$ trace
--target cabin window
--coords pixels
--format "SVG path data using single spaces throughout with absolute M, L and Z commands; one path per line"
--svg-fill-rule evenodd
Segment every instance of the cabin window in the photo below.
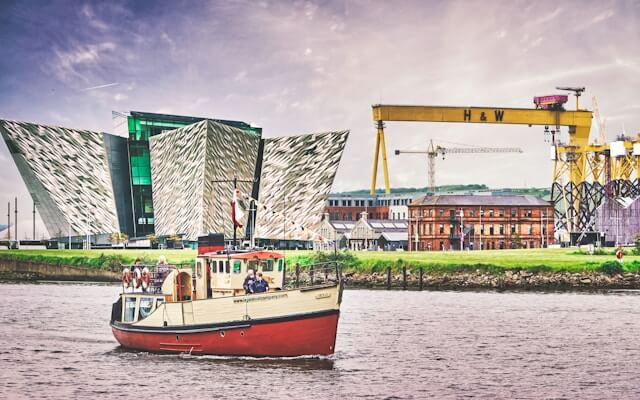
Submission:
M 151 297 L 141 297 L 140 300 L 139 310 L 139 314 L 138 318 L 143 319 L 147 317 L 151 312 L 153 307 L 153 298 Z
M 223 273 L 224 271 L 224 261 L 220 260 L 218 262 L 218 273 Z
M 134 297 L 126 297 L 125 299 L 124 316 L 123 321 L 126 322 L 133 322 L 134 320 L 136 304 L 136 298 Z
M 241 273 L 241 265 L 242 265 L 241 261 L 236 260 L 233 264 L 233 273 L 237 274 Z
M 269 259 L 262 261 L 262 271 L 265 272 L 272 272 L 274 268 L 274 260 L 270 259 Z
M 156 308 L 160 307 L 164 302 L 164 299 L 162 298 L 157 298 L 156 301 Z
M 278 259 L 278 270 L 280 273 L 283 269 L 283 259 Z
M 225 261 L 225 273 L 229 274 L 230 272 L 230 263 L 229 261 Z

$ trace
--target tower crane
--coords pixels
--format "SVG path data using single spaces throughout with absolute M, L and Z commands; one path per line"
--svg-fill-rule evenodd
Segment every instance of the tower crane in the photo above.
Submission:
M 438 155 L 441 155 L 444 159 L 446 154 L 466 154 L 489 153 L 523 153 L 522 149 L 515 147 L 498 147 L 494 148 L 488 147 L 470 147 L 466 148 L 454 147 L 445 147 L 438 145 L 434 145 L 433 140 L 431 140 L 427 150 L 395 150 L 395 155 L 406 154 L 427 154 L 428 160 L 428 183 L 430 192 L 435 192 L 435 160 Z

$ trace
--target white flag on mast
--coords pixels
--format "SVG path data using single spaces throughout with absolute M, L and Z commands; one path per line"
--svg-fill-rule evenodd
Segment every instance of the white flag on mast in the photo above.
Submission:
M 232 219 L 234 226 L 238 227 L 242 227 L 242 220 L 244 216 L 244 212 L 240 206 L 238 199 L 240 192 L 237 188 L 233 191 L 232 204 Z

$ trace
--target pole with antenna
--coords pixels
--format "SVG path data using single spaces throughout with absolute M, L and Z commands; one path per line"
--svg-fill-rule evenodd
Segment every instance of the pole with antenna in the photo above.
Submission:
M 14 223 L 14 238 L 17 242 L 18 240 L 18 226 L 17 222 L 18 218 L 17 201 L 17 197 L 15 197 L 14 214 L 15 212 Z
M 10 224 L 11 218 L 11 211 L 10 209 L 11 203 L 9 200 L 8 205 L 8 211 L 7 215 L 8 219 L 7 229 L 8 239 L 9 243 L 11 240 L 11 222 Z

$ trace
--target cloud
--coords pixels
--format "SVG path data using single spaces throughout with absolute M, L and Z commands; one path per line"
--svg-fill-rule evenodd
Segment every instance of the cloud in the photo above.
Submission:
M 533 25 L 538 25 L 550 22 L 555 19 L 562 13 L 563 9 L 562 7 L 558 7 L 550 13 L 547 14 L 535 20 L 534 19 Z
M 84 72 L 92 67 L 96 66 L 102 59 L 105 54 L 113 52 L 116 48 L 115 44 L 109 41 L 95 44 L 80 44 L 66 50 L 62 50 L 58 48 L 54 48 L 54 59 L 51 66 L 55 75 L 62 81 L 69 81 L 73 79 L 79 79 L 87 83 L 88 79 Z
M 105 31 L 109 29 L 108 25 L 103 21 L 97 18 L 93 9 L 90 4 L 84 4 L 80 11 L 82 15 L 85 19 L 89 26 L 102 31 Z
M 584 24 L 579 24 L 574 28 L 574 32 L 578 32 L 583 31 L 601 22 L 611 18 L 615 15 L 615 11 L 612 9 L 603 10 L 595 15 L 590 19 L 588 19 Z
M 110 114 L 114 105 L 140 110 L 252 121 L 263 127 L 265 137 L 351 128 L 351 133 L 335 185 L 343 189 L 368 187 L 375 134 L 370 105 L 376 103 L 509 106 L 531 107 L 531 96 L 552 92 L 556 84 L 587 86 L 582 105 L 594 93 L 605 108 L 629 115 L 625 122 L 631 133 L 640 125 L 640 115 L 624 108 L 635 103 L 635 90 L 640 84 L 640 59 L 637 53 L 639 8 L 617 3 L 566 2 L 561 4 L 542 2 L 444 2 L 440 1 L 366 2 L 358 1 L 318 2 L 301 0 L 292 2 L 265 1 L 261 3 L 244 1 L 193 3 L 186 10 L 177 4 L 144 4 L 115 2 L 45 6 L 21 18 L 8 18 L 2 33 L 8 56 L 0 68 L 0 109 L 2 116 L 37 122 L 49 109 L 70 120 L 62 125 L 104 131 L 113 130 Z M 451 160 L 437 179 L 441 184 L 475 182 L 504 186 L 523 184 L 548 185 L 551 168 L 543 132 L 524 126 L 497 127 L 444 124 L 388 123 L 386 140 L 389 153 L 395 148 L 424 148 L 430 137 L 484 146 L 520 146 L 527 150 L 516 163 L 487 156 L 487 162 L 470 157 Z M 392 184 L 399 184 L 399 173 L 409 186 L 425 185 L 425 161 L 417 157 L 396 158 L 388 154 Z M 592 23 L 597 32 L 587 34 L 573 30 L 581 24 Z M 509 170 L 509 174 L 499 174 L 486 167 L 494 162 Z M 114 89 L 78 90 L 120 82 Z M 58 29 L 62 18 L 74 31 Z M 108 29 L 102 30 L 90 21 L 100 19 Z M 43 43 L 36 51 L 30 43 Z
M 111 83 L 95 86 L 94 86 L 82 89 L 82 90 L 86 91 L 95 90 L 115 86 L 120 84 L 116 82 L 113 83 Z

